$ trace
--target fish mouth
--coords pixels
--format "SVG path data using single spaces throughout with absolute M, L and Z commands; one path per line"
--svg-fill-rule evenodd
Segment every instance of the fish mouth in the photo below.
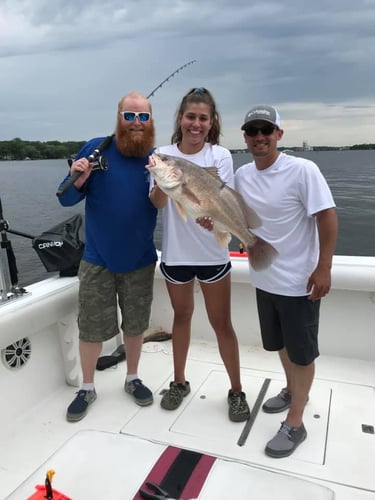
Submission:
M 169 156 L 161 153 L 153 153 L 152 156 L 154 158 L 156 158 L 168 164 Z

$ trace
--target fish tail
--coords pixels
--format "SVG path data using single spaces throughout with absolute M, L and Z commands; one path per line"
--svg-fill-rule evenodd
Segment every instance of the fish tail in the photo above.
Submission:
M 278 253 L 274 247 L 263 239 L 257 237 L 254 243 L 247 246 L 247 251 L 250 264 L 256 272 L 267 268 L 278 254 Z

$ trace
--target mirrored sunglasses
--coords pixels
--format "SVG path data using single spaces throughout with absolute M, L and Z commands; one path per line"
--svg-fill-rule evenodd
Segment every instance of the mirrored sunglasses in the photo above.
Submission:
M 124 111 L 120 111 L 119 113 L 123 118 L 126 121 L 130 122 L 134 122 L 137 117 L 139 121 L 143 123 L 149 121 L 150 117 L 151 117 L 151 113 L 147 112 L 140 112 Z
M 250 136 L 251 137 L 255 137 L 258 133 L 259 132 L 264 135 L 267 136 L 271 135 L 271 134 L 278 128 L 272 125 L 265 125 L 261 127 L 250 126 L 246 127 L 245 131 L 246 135 Z

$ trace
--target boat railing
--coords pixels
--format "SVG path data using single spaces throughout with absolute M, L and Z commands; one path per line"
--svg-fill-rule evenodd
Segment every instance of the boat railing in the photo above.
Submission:
M 15 258 L 11 243 L 6 233 L 11 232 L 8 222 L 4 219 L 3 214 L 1 200 L 0 198 L 0 304 L 4 303 L 11 299 L 19 297 L 25 294 L 27 291 L 23 288 L 18 286 L 18 272 Z

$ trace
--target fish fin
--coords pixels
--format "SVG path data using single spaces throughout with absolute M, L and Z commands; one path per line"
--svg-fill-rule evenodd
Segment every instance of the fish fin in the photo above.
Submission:
M 182 219 L 186 222 L 187 220 L 187 216 L 185 210 L 181 204 L 178 201 L 174 200 L 175 205 L 178 212 Z
M 242 210 L 243 210 L 248 227 L 248 228 L 255 229 L 261 226 L 262 224 L 261 220 L 255 211 L 251 208 L 244 202 L 243 203 Z
M 261 220 L 254 210 L 247 205 L 240 193 L 233 189 L 225 185 L 225 189 L 229 189 L 238 202 L 243 213 L 248 227 L 254 229 L 260 227 L 262 224 Z
M 187 184 L 183 184 L 181 187 L 181 191 L 182 195 L 185 195 L 189 200 L 190 201 L 195 204 L 200 205 L 201 203 L 199 199 L 194 193 L 194 192 L 189 189 L 186 185 Z
M 214 226 L 213 231 L 214 235 L 217 241 L 222 248 L 226 248 L 231 240 L 232 237 L 230 232 L 224 231 L 215 230 L 215 228 Z
M 207 172 L 214 177 L 215 177 L 221 180 L 219 176 L 217 167 L 212 166 L 210 167 L 204 167 L 205 171 Z
M 255 241 L 252 245 L 248 245 L 246 249 L 247 251 L 250 264 L 255 271 L 259 271 L 269 267 L 274 259 L 278 254 L 277 250 L 270 244 L 264 240 L 258 237 L 256 237 Z

